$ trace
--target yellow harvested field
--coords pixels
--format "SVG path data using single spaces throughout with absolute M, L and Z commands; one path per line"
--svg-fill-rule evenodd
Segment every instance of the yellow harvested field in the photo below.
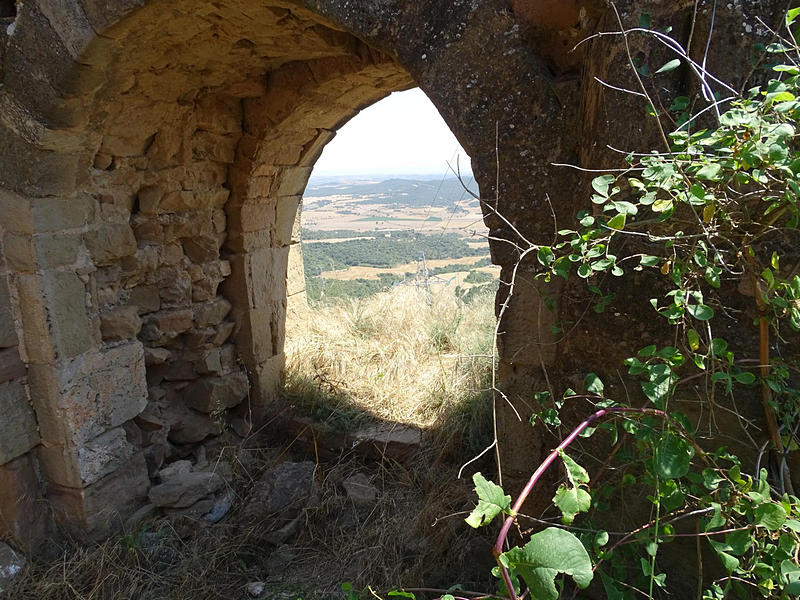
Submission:
M 323 272 L 321 276 L 327 279 L 347 280 L 364 279 L 379 279 L 379 273 L 391 273 L 397 275 L 402 275 L 407 272 L 415 273 L 417 269 L 417 262 L 411 262 L 406 264 L 393 267 L 380 267 L 354 266 L 347 269 Z M 430 260 L 427 261 L 427 266 L 429 270 L 447 265 L 454 264 L 464 265 L 467 267 L 482 259 L 486 258 L 486 256 L 471 256 L 469 257 L 440 259 Z M 489 270 L 486 272 L 492 272 L 496 271 L 499 275 L 499 267 L 492 266 L 486 267 L 481 267 L 477 270 Z M 444 274 L 439 277 L 446 278 L 452 276 L 452 274 Z M 468 267 L 464 274 L 470 270 Z
M 411 229 L 428 233 L 440 231 L 460 231 L 466 235 L 476 235 L 485 236 L 488 231 L 483 222 L 481 211 L 478 207 L 465 206 L 455 214 L 448 208 L 437 207 L 421 208 L 395 208 L 387 204 L 377 203 L 355 202 L 348 196 L 323 198 L 336 201 L 318 207 L 322 198 L 312 197 L 303 197 L 303 227 L 321 231 L 343 229 L 364 232 L 403 230 Z

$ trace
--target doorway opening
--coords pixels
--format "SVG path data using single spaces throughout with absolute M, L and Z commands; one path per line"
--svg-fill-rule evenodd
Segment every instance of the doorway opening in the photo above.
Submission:
M 365 110 L 342 127 L 317 161 L 304 193 L 298 224 L 300 241 L 292 247 L 289 263 L 286 351 L 286 395 L 298 413 L 340 433 L 360 439 L 362 431 L 386 426 L 425 447 L 427 437 L 438 454 L 456 459 L 469 458 L 485 447 L 489 421 L 489 387 L 494 327 L 494 298 L 499 269 L 491 265 L 485 226 L 467 156 L 421 89 L 395 93 Z

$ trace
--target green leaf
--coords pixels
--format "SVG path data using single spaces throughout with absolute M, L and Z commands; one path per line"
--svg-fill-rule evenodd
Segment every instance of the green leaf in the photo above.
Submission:
M 584 589 L 590 584 L 593 576 L 591 559 L 583 545 L 576 536 L 565 530 L 551 527 L 531 536 L 530 540 L 523 548 L 515 547 L 499 556 L 502 564 L 518 573 L 530 589 L 531 597 L 537 600 L 558 600 L 558 593 L 554 581 L 559 572 L 571 575 L 578 587 Z
M 707 180 L 716 181 L 721 179 L 721 165 L 717 163 L 711 163 L 705 165 L 696 173 L 696 177 L 703 180 Z
M 739 383 L 747 385 L 753 384 L 755 382 L 756 378 L 754 374 L 749 372 L 742 372 L 734 375 L 734 379 Z
M 659 257 L 650 255 L 643 255 L 640 259 L 640 264 L 645 267 L 654 267 L 658 265 L 660 261 Z
M 724 569 L 730 573 L 739 568 L 739 560 L 734 556 L 726 552 L 727 545 L 722 542 L 719 542 L 709 538 L 709 542 L 711 546 L 716 552 L 722 563 Z
M 650 399 L 657 408 L 663 408 L 672 390 L 672 385 L 676 377 L 669 366 L 664 364 L 657 364 L 647 367 L 647 371 L 649 376 L 649 381 L 641 383 L 641 387 L 646 396 Z
M 559 454 L 563 461 L 566 468 L 568 477 L 572 485 L 575 486 L 582 484 L 588 484 L 590 480 L 587 471 L 569 456 L 561 450 L 559 450 Z
M 674 59 L 667 62 L 654 73 L 655 74 L 665 73 L 673 70 L 680 66 L 681 62 L 680 59 Z
M 539 249 L 537 253 L 537 259 L 543 266 L 548 266 L 554 262 L 554 254 L 551 248 L 544 246 Z
M 597 374 L 593 373 L 588 373 L 585 378 L 584 381 L 587 392 L 601 396 L 603 395 L 604 391 L 604 385 L 602 381 Z
M 686 304 L 686 311 L 693 317 L 698 320 L 702 321 L 706 321 L 711 319 L 714 315 L 714 311 L 708 306 L 702 303 L 691 305 Z
M 510 513 L 511 499 L 510 495 L 505 495 L 503 489 L 492 482 L 485 479 L 479 471 L 473 475 L 474 487 L 479 499 L 478 505 L 465 520 L 471 527 L 476 528 L 489 523 L 496 516 L 502 512 Z
M 608 193 L 608 188 L 615 180 L 614 176 L 610 175 L 603 175 L 593 179 L 592 184 L 593 189 L 602 197 L 607 198 L 609 194 Z
M 700 338 L 698 332 L 694 329 L 689 329 L 687 332 L 687 337 L 689 344 L 691 350 L 694 351 L 698 350 L 700 345 Z
M 606 595 L 607 600 L 625 600 L 625 595 L 615 584 L 614 580 L 603 572 L 600 570 L 601 579 Z
M 768 502 L 757 507 L 754 512 L 755 524 L 762 526 L 771 531 L 777 531 L 786 522 L 787 516 L 786 510 L 778 503 Z
M 607 227 L 614 230 L 624 230 L 626 223 L 626 219 L 627 217 L 625 213 L 618 214 L 608 221 Z
M 562 516 L 562 523 L 569 525 L 574 521 L 575 516 L 579 513 L 588 511 L 591 505 L 591 496 L 583 487 L 569 487 L 562 484 L 557 490 L 552 502 L 560 509 Z
M 654 461 L 657 474 L 664 479 L 676 479 L 684 476 L 688 473 L 691 460 L 694 455 L 694 450 L 692 446 L 682 438 L 670 433 L 666 433 L 656 446 L 654 456 Z

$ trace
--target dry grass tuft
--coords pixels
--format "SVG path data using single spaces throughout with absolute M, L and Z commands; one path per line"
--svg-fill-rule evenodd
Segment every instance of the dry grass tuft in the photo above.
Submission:
M 411 287 L 398 287 L 372 297 L 315 306 L 309 313 L 296 315 L 287 322 L 287 392 L 293 403 L 317 416 L 340 421 L 366 414 L 380 419 L 428 428 L 442 424 L 442 416 L 454 417 L 461 411 L 473 416 L 478 404 L 487 405 L 494 326 L 493 293 L 487 293 L 466 304 L 460 301 L 449 288 L 435 288 L 428 302 L 424 291 Z

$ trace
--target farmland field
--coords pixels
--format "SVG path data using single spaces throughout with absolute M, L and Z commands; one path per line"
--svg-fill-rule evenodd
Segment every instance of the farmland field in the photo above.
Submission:
M 489 251 L 486 239 L 488 232 L 483 222 L 479 203 L 464 187 L 477 191 L 473 181 L 465 180 L 463 185 L 454 177 L 433 179 L 412 177 L 407 179 L 395 178 L 384 180 L 366 178 L 310 180 L 303 199 L 301 236 L 308 298 L 312 300 L 329 299 L 346 296 L 367 296 L 396 285 L 417 285 L 422 278 L 429 284 L 445 285 L 463 290 L 480 285 L 492 285 L 500 270 L 489 263 Z

